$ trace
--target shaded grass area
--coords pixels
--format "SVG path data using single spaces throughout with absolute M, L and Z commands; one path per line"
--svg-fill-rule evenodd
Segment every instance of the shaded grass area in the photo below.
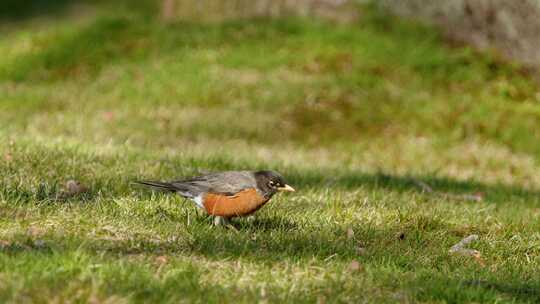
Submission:
M 0 10 L 0 20 L 5 21 L 6 19 L 11 21 L 18 20 L 25 18 L 36 17 L 34 16 L 44 14 L 46 15 L 53 14 L 63 10 L 69 5 L 78 1 L 68 0 L 60 0 L 56 1 L 44 0 L 36 0 L 21 2 L 23 1 L 9 0 L 5 0 L 3 4 L 2 10 Z
M 237 302 L 287 302 L 458 303 L 481 302 L 537 303 L 540 298 L 537 271 L 540 261 L 540 180 L 538 164 L 539 115 L 537 87 L 519 68 L 464 49 L 447 49 L 434 30 L 383 16 L 367 8 L 358 24 L 338 25 L 310 19 L 245 20 L 216 24 L 185 22 L 163 24 L 153 16 L 158 9 L 150 2 L 58 2 L 36 1 L 48 9 L 20 9 L 12 17 L 0 19 L 5 34 L 0 39 L 0 197 L 0 302 Z M 140 179 L 172 179 L 208 171 L 269 168 L 282 172 L 298 192 L 293 195 L 278 196 L 253 219 L 236 219 L 233 229 L 211 227 L 212 221 L 183 199 L 134 187 L 130 182 Z M 478 234 L 481 240 L 471 246 L 481 252 L 482 261 L 447 253 L 451 246 L 469 234 Z M 70 178 L 81 182 L 89 191 L 65 196 L 65 184 Z M 74 6 L 82 3 L 92 10 L 71 15 Z M 461 195 L 478 195 L 479 200 L 463 199 Z M 421 183 L 429 185 L 434 192 L 426 192 Z

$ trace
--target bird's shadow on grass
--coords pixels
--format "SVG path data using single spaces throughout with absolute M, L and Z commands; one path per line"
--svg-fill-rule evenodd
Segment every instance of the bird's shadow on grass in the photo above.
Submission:
M 287 181 L 300 192 L 304 189 L 323 189 L 352 190 L 362 188 L 373 189 L 382 188 L 400 192 L 426 192 L 426 186 L 436 194 L 463 195 L 462 199 L 477 197 L 490 202 L 507 202 L 512 198 L 522 198 L 540 203 L 540 189 L 525 188 L 518 185 L 511 185 L 500 183 L 490 184 L 473 179 L 461 180 L 432 173 L 420 174 L 391 174 L 384 172 L 363 172 L 358 170 L 342 169 L 317 169 L 314 165 L 314 169 L 274 168 L 282 173 Z M 235 161 L 223 158 L 210 159 L 207 165 L 211 171 L 247 169 L 244 164 L 240 164 Z M 260 164 L 254 168 L 249 169 L 267 169 L 272 166 L 265 164 Z M 171 161 L 170 166 L 177 166 L 176 161 Z M 179 177 L 171 177 L 174 179 Z
M 349 171 L 344 173 L 335 171 L 308 171 L 294 172 L 286 175 L 287 181 L 297 189 L 296 195 L 302 195 L 303 190 L 310 190 L 325 189 L 337 191 L 341 190 L 372 189 L 385 189 L 398 192 L 414 192 L 432 195 L 440 195 L 461 200 L 475 199 L 496 203 L 514 203 L 525 200 L 531 208 L 540 206 L 540 191 L 535 189 L 528 189 L 517 186 L 498 184 L 487 184 L 473 180 L 461 181 L 446 177 L 402 175 L 395 175 L 380 173 L 371 174 L 360 172 Z M 141 199 L 147 200 L 156 198 L 155 192 L 146 189 L 130 185 L 130 181 L 137 181 L 140 177 L 130 176 L 113 182 L 100 180 L 94 181 L 93 185 L 89 185 L 88 191 L 71 195 L 65 195 L 63 188 L 57 181 L 43 182 L 36 186 L 20 185 L 21 184 L 0 186 L 0 194 L 4 199 L 22 204 L 29 203 L 44 205 L 67 203 L 91 203 L 96 200 L 106 198 L 114 199 L 126 196 L 126 191 L 136 191 Z M 274 222 L 255 222 L 260 228 L 267 229 L 278 226 Z M 426 186 L 430 188 L 432 193 L 426 193 Z M 174 179 L 179 177 L 171 177 L 163 179 Z
M 257 217 L 245 219 L 236 219 L 230 222 L 232 226 L 239 231 L 252 232 L 261 231 L 284 230 L 294 230 L 298 229 L 298 225 L 294 222 L 288 219 L 283 217 L 274 216 L 272 217 Z
M 376 173 L 367 173 L 359 171 L 317 170 L 305 170 L 301 171 L 289 170 L 282 170 L 287 181 L 301 194 L 303 189 L 333 189 L 337 190 L 374 189 L 386 189 L 399 192 L 414 192 L 440 195 L 461 200 L 483 200 L 491 202 L 509 202 L 513 199 L 518 198 L 523 199 L 540 204 L 540 190 L 534 189 L 527 189 L 516 185 L 496 184 L 488 184 L 474 180 L 461 181 L 452 178 L 432 175 L 403 175 L 387 174 L 382 172 Z M 234 170 L 237 166 L 232 165 L 221 168 L 225 170 Z
M 480 194 L 485 201 L 501 203 L 515 203 L 516 199 L 527 200 L 528 206 L 537 207 L 540 203 L 540 189 L 525 188 L 518 185 L 498 184 L 490 184 L 471 179 L 463 181 L 435 174 L 407 175 L 389 174 L 385 172 L 366 172 L 349 169 L 317 169 L 315 165 L 309 169 L 300 169 L 293 167 L 280 167 L 274 168 L 283 174 L 286 180 L 298 191 L 295 195 L 301 195 L 304 190 L 314 190 L 323 189 L 332 191 L 364 189 L 385 189 L 398 192 L 426 192 L 426 185 L 436 193 L 455 194 Z M 133 186 L 131 182 L 143 179 L 157 179 L 170 180 L 181 179 L 181 176 L 144 176 L 136 175 L 136 169 L 129 174 L 118 175 L 113 169 L 91 174 L 95 177 L 89 180 L 88 173 L 84 169 L 70 168 L 70 178 L 83 182 L 89 188 L 86 192 L 62 199 L 62 180 L 57 177 L 46 179 L 33 168 L 23 163 L 14 163 L 13 168 L 5 167 L 15 172 L 26 172 L 29 180 L 40 180 L 40 185 L 28 183 L 11 183 L 0 180 L 0 197 L 10 202 L 33 203 L 93 202 L 102 199 L 118 199 L 133 191 L 145 198 L 152 192 Z M 174 157 L 161 159 L 156 163 L 170 174 L 177 172 L 187 172 L 186 168 L 205 168 L 209 171 L 248 169 L 266 169 L 275 167 L 267 163 L 251 164 L 225 157 L 218 157 L 187 159 Z M 48 171 L 64 171 L 66 153 L 45 147 L 38 147 L 39 152 L 56 161 L 48 165 Z M 85 159 L 90 164 L 112 168 L 121 165 L 116 158 L 107 156 L 79 155 L 80 151 L 73 151 L 73 156 Z
M 525 199 L 539 203 L 540 194 L 540 190 L 534 189 L 527 189 L 517 186 L 501 184 L 487 184 L 474 180 L 460 181 L 452 178 L 429 175 L 420 176 L 416 175 L 399 175 L 387 174 L 382 172 L 376 173 L 367 173 L 356 171 L 348 171 L 344 172 L 332 171 L 308 171 L 306 172 L 293 172 L 287 176 L 293 185 L 299 189 L 309 188 L 316 189 L 335 189 L 352 190 L 360 188 L 376 189 L 381 188 L 399 192 L 407 192 L 409 191 L 436 194 L 449 195 L 448 197 L 463 195 L 460 198 L 465 200 L 479 198 L 487 201 L 496 202 L 506 202 L 511 198 L 520 198 Z

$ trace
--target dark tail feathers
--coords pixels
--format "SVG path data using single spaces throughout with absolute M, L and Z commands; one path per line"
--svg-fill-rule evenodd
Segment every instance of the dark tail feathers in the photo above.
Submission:
M 152 181 L 137 181 L 133 183 L 148 186 L 164 191 L 176 192 L 178 190 L 173 184 L 164 182 Z

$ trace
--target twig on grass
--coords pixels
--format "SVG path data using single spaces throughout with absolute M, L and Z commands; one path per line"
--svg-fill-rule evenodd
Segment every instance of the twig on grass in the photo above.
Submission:
M 471 201 L 479 202 L 483 200 L 483 196 L 481 193 L 469 194 L 454 194 L 452 193 L 435 191 L 431 186 L 424 182 L 416 179 L 412 178 L 412 180 L 423 192 L 427 193 L 446 198 L 450 198 L 458 200 Z
M 453 254 L 457 254 L 466 256 L 470 256 L 474 258 L 481 266 L 485 266 L 485 264 L 482 258 L 481 257 L 481 253 L 477 250 L 466 248 L 465 246 L 479 239 L 479 235 L 470 235 L 454 245 L 449 249 L 449 253 Z
M 474 235 L 469 235 L 469 236 L 463 239 L 459 242 L 452 246 L 449 251 L 451 253 L 455 253 L 461 251 L 465 249 L 464 247 L 470 243 L 474 242 L 475 241 L 479 239 L 478 235 L 472 234 Z M 466 249 L 469 250 L 471 249 Z

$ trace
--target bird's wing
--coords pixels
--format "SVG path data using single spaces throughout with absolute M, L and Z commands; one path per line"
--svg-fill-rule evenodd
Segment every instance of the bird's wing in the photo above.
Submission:
M 137 181 L 134 183 L 138 184 L 151 187 L 154 189 L 162 191 L 175 192 L 187 198 L 194 198 L 205 191 L 200 187 L 182 182 L 171 182 L 149 181 Z
M 200 176 L 191 179 L 172 182 L 170 184 L 177 188 L 182 192 L 187 191 L 191 192 L 193 196 L 197 196 L 199 194 L 204 192 L 209 193 L 215 193 L 220 194 L 233 195 L 243 190 L 250 188 L 255 188 L 257 185 L 255 178 L 252 172 L 246 171 L 226 171 L 224 172 L 214 173 Z

